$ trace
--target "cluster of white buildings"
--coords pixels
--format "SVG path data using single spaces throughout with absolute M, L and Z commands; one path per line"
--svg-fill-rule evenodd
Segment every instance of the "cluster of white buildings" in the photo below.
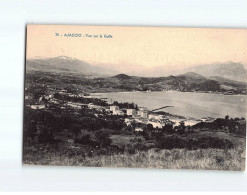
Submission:
M 148 124 L 152 124 L 154 128 L 161 128 L 165 126 L 167 124 L 173 124 L 170 120 L 166 118 L 162 115 L 157 114 L 153 113 L 149 113 L 148 109 L 145 107 L 141 107 L 137 110 L 138 109 L 126 109 L 126 114 L 128 117 L 124 119 L 127 126 L 128 126 L 134 123 L 139 124 L 147 125 Z M 113 115 L 124 115 L 125 113 L 118 106 L 112 105 L 114 106 L 110 106 L 110 111 L 111 111 Z M 137 125 L 135 129 L 135 131 L 143 131 L 142 125 Z
M 110 106 L 110 111 L 111 111 L 113 115 L 124 115 L 124 112 L 118 107 L 120 106 Z
M 143 118 L 148 118 L 148 109 L 146 107 L 142 107 L 137 110 L 135 109 L 127 109 L 126 112 L 127 116 L 131 116 L 136 117 L 134 116 L 139 116 Z M 113 115 L 123 115 L 125 114 L 124 111 L 119 108 L 119 106 L 112 105 L 114 106 L 110 106 L 110 111 L 111 111 Z
M 201 121 L 191 120 L 186 120 L 175 117 L 166 117 L 163 115 L 152 112 L 148 112 L 150 111 L 145 107 L 139 107 L 139 109 L 120 109 L 119 106 L 113 105 L 110 106 L 110 109 L 106 107 L 94 105 L 93 103 L 85 104 L 77 102 L 68 101 L 67 103 L 63 102 L 63 107 L 60 108 L 65 109 L 66 106 L 72 107 L 76 109 L 80 109 L 83 107 L 81 106 L 86 106 L 90 109 L 104 110 L 109 114 L 122 116 L 127 115 L 126 119 L 125 117 L 125 122 L 127 126 L 132 125 L 133 123 L 137 124 L 135 128 L 135 131 L 143 131 L 143 127 L 146 125 L 150 124 L 155 128 L 161 128 L 168 124 L 176 126 L 180 126 L 179 125 L 182 120 L 186 126 L 188 125 L 192 126 Z M 43 109 L 46 107 L 45 104 L 40 104 L 44 101 L 42 100 L 47 100 L 47 101 L 55 104 L 59 104 L 62 103 L 58 100 L 54 98 L 54 95 L 44 95 L 39 98 L 39 105 L 28 105 L 33 109 Z M 62 90 L 58 93 L 61 94 L 68 94 L 66 90 Z M 209 121 L 210 119 L 205 117 L 204 121 Z M 25 99 L 29 99 L 27 98 L 25 97 Z
M 142 125 L 138 125 L 135 129 L 135 131 L 143 131 L 143 126 L 148 124 L 152 124 L 153 128 L 161 128 L 168 124 L 170 125 L 179 126 L 181 121 L 183 121 L 186 126 L 192 126 L 201 121 L 199 120 L 189 119 L 185 119 L 174 117 L 165 117 L 164 115 L 153 113 L 155 112 L 149 112 L 147 108 L 145 107 L 140 107 L 138 110 L 134 109 L 126 109 L 126 114 L 128 117 L 124 119 L 127 126 L 128 126 L 134 123 L 139 124 L 144 124 Z M 124 112 L 117 106 L 111 106 L 110 109 L 113 115 L 124 115 Z

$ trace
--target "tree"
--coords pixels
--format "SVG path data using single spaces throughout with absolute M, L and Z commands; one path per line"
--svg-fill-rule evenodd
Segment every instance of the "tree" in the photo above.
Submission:
M 151 124 L 147 124 L 147 131 L 153 131 L 153 125 Z
M 88 134 L 83 135 L 77 136 L 76 141 L 77 142 L 81 144 L 88 145 L 90 145 L 91 141 L 90 135 Z
M 180 121 L 180 125 L 178 127 L 178 133 L 181 134 L 185 133 L 185 125 L 184 121 Z
M 33 95 L 34 99 L 38 99 L 39 98 L 43 95 L 45 95 L 46 91 L 46 89 L 44 88 L 38 88 L 33 90 Z
M 173 127 L 173 125 L 171 124 L 167 124 L 162 128 L 165 132 L 169 133 L 173 133 L 174 132 Z
M 100 148 L 103 147 L 109 146 L 111 143 L 112 142 L 110 138 L 109 139 L 109 134 L 106 134 L 108 133 L 101 131 L 103 130 L 99 130 L 95 132 L 95 138 L 96 142 L 98 142 Z

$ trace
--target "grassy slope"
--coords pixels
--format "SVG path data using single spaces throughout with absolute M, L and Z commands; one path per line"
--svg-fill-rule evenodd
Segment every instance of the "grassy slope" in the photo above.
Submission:
M 194 169 L 217 170 L 232 170 L 237 171 L 244 170 L 245 160 L 245 152 L 239 148 L 237 149 L 226 150 L 218 149 L 200 149 L 192 151 L 185 149 L 161 150 L 157 150 L 153 149 L 146 151 L 141 151 L 134 154 L 115 154 L 110 156 L 104 155 L 88 157 L 76 156 L 70 156 L 63 155 L 56 153 L 42 153 L 38 152 L 32 153 L 27 153 L 24 157 L 24 164 L 43 165 L 73 166 L 107 167 L 117 167 L 140 168 L 153 168 L 176 169 Z
M 217 170 L 236 170 L 234 171 L 244 170 L 245 162 L 245 138 L 236 137 L 228 133 L 216 131 L 212 132 L 208 131 L 198 131 L 190 134 L 190 138 L 196 138 L 204 136 L 220 137 L 226 139 L 230 139 L 233 143 L 235 147 L 229 150 L 219 149 L 203 149 L 193 150 L 181 149 L 163 150 L 154 148 L 147 151 L 140 151 L 134 154 L 124 153 L 125 154 L 101 155 L 88 156 L 74 155 L 68 155 L 61 152 L 47 152 L 26 150 L 24 149 L 24 164 L 43 165 L 74 166 L 106 167 L 118 167 L 141 168 L 153 168 L 176 169 L 194 169 Z M 124 135 L 111 135 L 112 143 L 114 145 L 118 145 L 122 146 L 131 143 L 129 139 L 138 138 L 142 139 L 142 143 L 146 143 L 142 136 Z M 83 150 L 83 147 L 79 150 Z

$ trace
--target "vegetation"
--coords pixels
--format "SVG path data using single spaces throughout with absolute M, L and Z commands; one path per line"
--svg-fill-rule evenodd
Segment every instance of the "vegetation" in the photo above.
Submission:
M 193 73 L 189 73 L 181 75 L 164 77 L 140 77 L 124 75 L 117 75 L 113 77 L 99 78 L 90 78 L 84 75 L 59 73 L 59 74 L 39 71 L 35 71 L 31 70 L 27 76 L 27 80 L 31 83 L 43 83 L 53 88 L 62 89 L 66 89 L 71 92 L 75 93 L 80 92 L 92 93 L 93 92 L 105 92 L 134 91 L 145 91 L 149 90 L 153 91 L 172 90 L 187 92 L 207 92 L 211 93 L 234 94 L 246 94 L 246 83 L 243 83 L 229 80 L 226 82 L 219 80 L 208 79 L 200 75 Z
M 106 101 L 98 98 L 88 98 L 76 96 L 75 97 L 71 97 L 67 95 L 62 95 L 58 93 L 55 93 L 54 96 L 54 98 L 65 101 L 72 101 L 78 103 L 87 104 L 91 103 L 95 105 L 103 106 L 107 106 L 109 104 Z
M 106 162 L 110 161 L 109 166 L 135 167 L 171 168 L 193 168 L 235 170 L 239 170 L 243 168 L 242 162 L 244 157 L 243 146 L 244 142 L 238 143 L 240 138 L 231 139 L 228 133 L 232 134 L 245 136 L 245 129 L 243 125 L 246 124 L 244 119 L 231 119 L 227 116 L 223 119 L 217 119 L 210 123 L 203 122 L 189 128 L 182 123 L 177 127 L 173 128 L 172 125 L 167 125 L 162 129 L 154 128 L 151 124 L 147 125 L 143 132 L 136 133 L 131 129 L 127 128 L 121 116 L 105 115 L 103 110 L 90 109 L 84 106 L 78 111 L 68 108 L 62 109 L 59 107 L 53 111 L 45 110 L 35 110 L 25 107 L 24 130 L 24 162 L 28 164 L 40 164 L 63 165 L 63 163 L 69 163 L 65 165 L 78 165 L 89 166 L 91 161 L 91 166 L 107 166 Z M 34 142 L 28 143 L 27 137 L 33 138 Z M 213 133 L 204 133 L 209 131 L 220 132 L 220 135 Z M 69 140 L 74 140 L 71 144 Z M 157 148 L 155 153 L 153 148 Z
M 203 79 L 199 82 L 193 75 L 185 75 L 155 78 L 132 77 L 127 75 L 122 75 L 106 78 L 88 78 L 81 76 L 44 73 L 30 72 L 27 76 L 27 82 L 25 94 L 32 97 L 26 101 L 24 117 L 24 141 L 23 160 L 25 164 L 66 165 L 117 167 L 131 167 L 197 169 L 242 170 L 244 165 L 246 122 L 244 118 L 237 118 L 233 119 L 228 116 L 209 122 L 201 122 L 191 127 L 186 125 L 182 122 L 174 128 L 172 124 L 168 124 L 161 128 L 154 128 L 152 124 L 143 125 L 144 132 L 134 132 L 137 123 L 127 126 L 124 120 L 126 116 L 111 115 L 109 110 L 110 104 L 103 99 L 86 97 L 87 92 L 134 90 L 165 90 L 174 89 L 182 91 L 191 91 L 195 90 L 216 91 L 222 90 L 219 84 L 214 81 Z M 122 103 L 115 101 L 112 105 L 117 105 L 122 109 L 133 108 L 137 110 L 138 106 L 132 103 Z M 40 101 L 40 97 L 54 93 L 54 97 L 59 103 L 52 103 L 45 99 Z M 32 109 L 27 105 L 41 103 L 46 105 L 46 109 Z M 67 102 L 86 104 L 78 108 L 68 106 Z M 74 95 L 58 94 L 63 89 Z M 169 113 L 159 113 L 169 117 Z M 88 107 L 90 103 L 97 106 Z M 85 93 L 83 97 L 78 96 Z
M 129 103 L 125 102 L 126 103 L 120 103 L 116 101 L 115 102 L 114 100 L 113 105 L 119 106 L 120 109 L 124 108 L 131 109 L 138 109 L 138 106 L 137 105 L 133 103 Z
M 44 110 L 39 111 L 30 109 L 31 108 L 25 107 L 24 130 L 24 138 L 30 137 L 33 138 L 36 136 L 40 137 L 42 135 L 46 135 L 47 140 L 43 139 L 38 141 L 47 142 L 54 138 L 54 134 L 65 129 L 72 133 L 76 134 L 82 130 L 93 131 L 93 132 L 101 129 L 106 128 L 111 129 L 117 131 L 121 130 L 125 125 L 124 121 L 120 118 L 115 116 L 110 116 L 104 115 L 97 117 L 93 114 L 97 113 L 101 113 L 100 111 L 92 110 L 87 108 L 83 108 L 77 113 L 74 112 L 74 110 L 67 109 L 63 110 L 53 110 L 53 112 Z
M 229 149 L 233 148 L 233 145 L 231 141 L 227 139 L 221 139 L 217 137 L 202 137 L 195 139 L 191 138 L 187 138 L 185 139 L 178 136 L 170 136 L 168 137 L 162 137 L 158 139 L 157 146 L 159 148 L 167 149 L 180 148 L 185 148 L 190 150 L 195 149 L 201 148 L 202 149 L 212 148 L 221 149 Z
M 154 168 L 177 169 L 196 169 L 219 170 L 236 170 L 234 171 L 244 170 L 245 157 L 241 154 L 245 153 L 241 148 L 228 150 L 216 149 L 200 149 L 196 150 L 178 149 L 167 150 L 159 149 L 151 149 L 146 151 L 142 151 L 132 154 L 125 152 L 108 155 L 104 154 L 97 154 L 93 151 L 87 152 L 85 148 L 79 149 L 72 148 L 65 153 L 60 153 L 61 149 L 58 151 L 47 152 L 48 147 L 42 147 L 44 148 L 34 151 L 31 148 L 27 149 L 23 159 L 25 164 L 41 165 L 78 166 L 103 167 L 118 167 L 141 168 Z
M 240 118 L 237 118 L 233 119 L 228 117 L 230 116 L 226 116 L 224 119 L 220 118 L 218 118 L 212 122 L 202 122 L 197 124 L 192 127 L 195 128 L 203 129 L 216 130 L 220 130 L 246 137 L 246 122 L 244 118 L 238 119 Z

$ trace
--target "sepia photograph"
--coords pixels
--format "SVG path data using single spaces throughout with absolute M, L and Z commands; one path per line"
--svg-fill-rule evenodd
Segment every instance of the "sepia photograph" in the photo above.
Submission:
M 26 25 L 26 51 L 24 92 L 23 147 L 22 158 L 24 165 L 69 166 L 96 167 L 131 168 L 181 169 L 244 171 L 246 156 L 246 108 L 247 86 L 247 29 L 200 28 L 150 27 L 116 26 L 49 25 Z

